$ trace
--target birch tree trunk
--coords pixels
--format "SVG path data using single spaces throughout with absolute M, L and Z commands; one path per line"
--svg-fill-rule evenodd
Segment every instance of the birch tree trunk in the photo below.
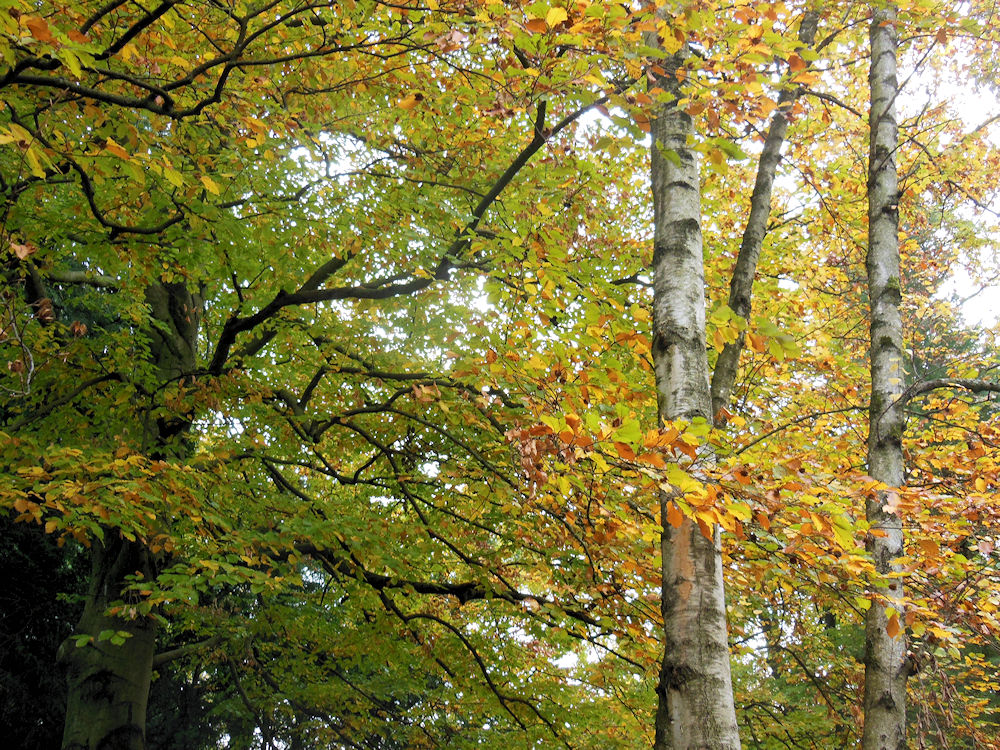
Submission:
M 871 312 L 870 333 L 871 398 L 868 449 L 869 475 L 890 487 L 900 488 L 904 481 L 902 438 L 904 426 L 904 382 L 902 328 L 900 313 L 901 293 L 898 236 L 898 190 L 895 157 L 898 140 L 895 103 L 898 92 L 896 65 L 897 48 L 896 11 L 892 5 L 874 8 L 870 32 L 871 57 L 870 82 L 869 230 L 867 268 Z M 880 586 L 866 616 L 864 726 L 862 746 L 864 750 L 901 750 L 905 749 L 906 647 L 902 626 L 903 579 L 891 577 L 887 586 Z M 893 561 L 903 555 L 903 534 L 900 516 L 891 508 L 892 492 L 878 492 L 866 502 L 866 515 L 872 531 L 866 543 L 879 575 L 902 573 L 900 566 Z M 889 606 L 899 614 L 888 616 Z
M 659 109 L 651 121 L 652 147 L 652 187 L 654 202 L 654 312 L 652 345 L 660 420 L 712 420 L 705 335 L 705 293 L 702 248 L 699 171 L 696 154 L 692 148 L 693 126 L 691 117 L 676 105 L 681 93 L 676 73 L 684 58 L 683 50 L 665 61 L 665 71 L 656 84 L 674 99 Z M 722 571 L 720 532 L 716 526 L 709 540 L 689 518 L 677 529 L 667 522 L 668 493 L 660 492 L 662 575 L 661 603 L 664 625 L 664 652 L 659 680 L 654 750 L 733 749 L 740 747 L 732 690 Z

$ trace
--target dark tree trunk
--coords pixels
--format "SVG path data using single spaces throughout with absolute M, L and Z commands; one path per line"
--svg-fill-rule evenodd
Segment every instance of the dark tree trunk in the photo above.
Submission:
M 91 573 L 84 611 L 74 634 L 60 647 L 59 660 L 66 670 L 68 685 L 67 708 L 62 746 L 64 750 L 144 750 L 147 706 L 158 627 L 154 618 L 128 611 L 128 577 L 141 573 L 148 581 L 156 577 L 157 559 L 142 540 L 129 541 L 115 528 L 105 528 L 103 542 L 93 541 Z M 156 283 L 147 288 L 146 300 L 151 310 L 151 325 L 146 334 L 150 342 L 149 357 L 155 368 L 155 384 L 146 391 L 159 393 L 194 371 L 196 362 L 196 342 L 201 314 L 200 300 L 182 284 Z M 189 449 L 183 441 L 192 423 L 193 413 L 151 417 L 151 403 L 124 418 L 140 428 L 135 447 L 156 460 L 181 460 Z M 125 602 L 126 608 L 112 616 L 108 610 L 118 602 Z M 90 640 L 78 647 L 79 636 L 89 636 Z

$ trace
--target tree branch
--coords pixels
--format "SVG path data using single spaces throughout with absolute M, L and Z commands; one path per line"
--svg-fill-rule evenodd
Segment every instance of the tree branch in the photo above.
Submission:
M 918 382 L 908 387 L 899 398 L 899 402 L 904 403 L 918 396 L 938 389 L 951 388 L 958 388 L 975 393 L 989 392 L 994 393 L 1000 393 L 1000 383 L 981 379 L 942 378 Z

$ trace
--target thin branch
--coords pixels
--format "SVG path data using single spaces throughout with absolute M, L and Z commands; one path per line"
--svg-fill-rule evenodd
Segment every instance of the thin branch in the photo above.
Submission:
M 918 396 L 935 390 L 949 388 L 958 388 L 975 393 L 1000 393 L 1000 383 L 981 379 L 942 378 L 918 382 L 908 387 L 900 396 L 899 401 L 904 403 Z
M 153 656 L 153 668 L 155 669 L 171 661 L 197 653 L 201 651 L 213 648 L 223 642 L 224 639 L 222 635 L 217 635 L 202 641 L 183 645 L 173 649 L 159 653 Z

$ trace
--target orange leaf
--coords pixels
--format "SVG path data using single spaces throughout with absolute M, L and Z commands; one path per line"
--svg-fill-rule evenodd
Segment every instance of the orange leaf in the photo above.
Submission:
M 544 33 L 549 29 L 544 19 L 532 19 L 527 22 L 524 28 L 531 33 Z
M 127 151 L 119 144 L 110 137 L 106 141 L 105 150 L 123 160 L 128 161 L 130 157 Z
M 758 334 L 750 333 L 748 336 L 750 342 L 750 346 L 753 351 L 760 353 L 766 352 L 767 348 L 764 337 Z
M 615 442 L 614 445 L 617 452 L 620 457 L 625 460 L 635 460 L 635 454 L 632 448 L 627 444 L 620 442 Z
M 684 516 L 680 509 L 676 504 L 677 503 L 670 502 L 667 507 L 667 520 L 670 525 L 675 528 L 678 528 L 682 525 Z
M 711 527 L 704 521 L 700 518 L 698 518 L 697 521 L 701 532 L 704 537 L 709 540 L 713 540 L 713 535 Z
M 638 456 L 638 461 L 649 464 L 661 469 L 666 467 L 666 463 L 659 453 L 645 453 Z
M 894 638 L 901 632 L 901 628 L 897 614 L 894 613 L 889 619 L 887 624 L 886 631 L 890 638 Z
M 929 556 L 933 556 L 939 554 L 939 545 L 935 541 L 928 539 L 922 539 L 918 541 L 918 545 L 923 553 Z
M 806 64 L 802 57 L 797 54 L 791 54 L 788 59 L 788 64 L 791 71 L 796 73 L 806 69 Z

